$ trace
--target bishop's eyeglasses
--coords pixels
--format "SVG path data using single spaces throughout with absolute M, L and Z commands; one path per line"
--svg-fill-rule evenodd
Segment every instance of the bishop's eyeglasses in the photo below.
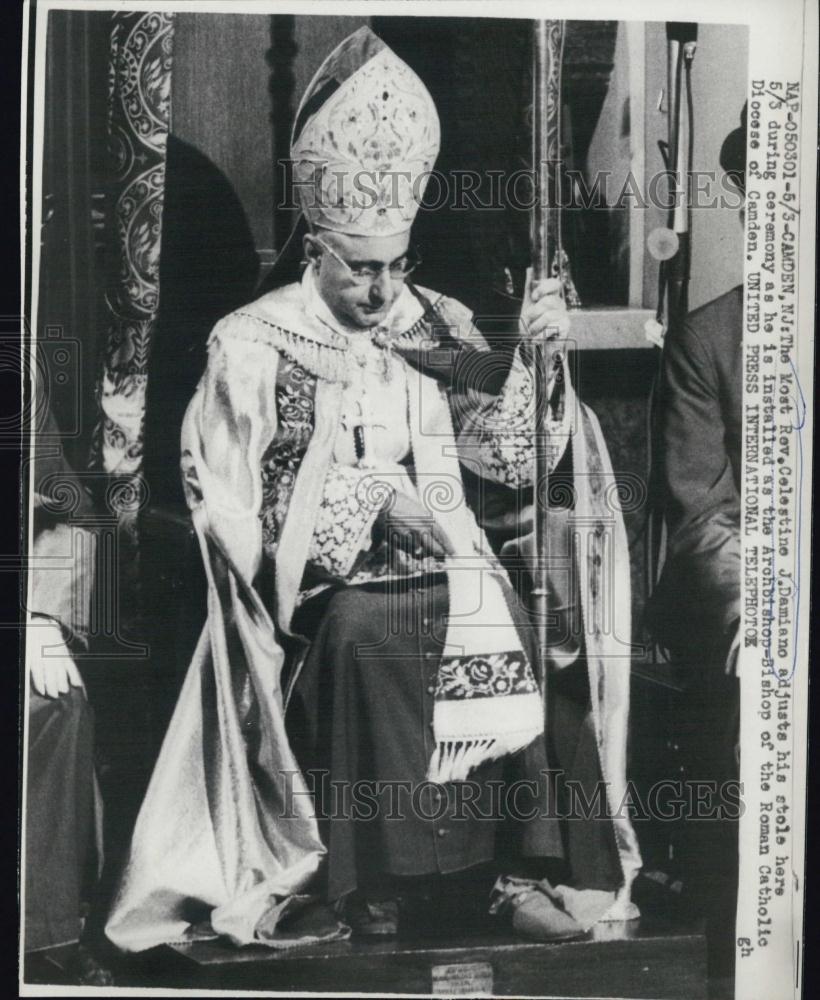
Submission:
M 313 236 L 316 242 L 345 268 L 352 282 L 358 285 L 370 284 L 381 277 L 383 272 L 387 269 L 391 280 L 403 280 L 421 264 L 421 258 L 415 248 L 411 246 L 407 253 L 388 265 L 374 265 L 370 263 L 356 264 L 352 265 L 345 260 L 318 236 Z

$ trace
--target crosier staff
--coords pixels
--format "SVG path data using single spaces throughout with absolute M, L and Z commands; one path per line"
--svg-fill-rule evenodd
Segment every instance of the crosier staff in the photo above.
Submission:
M 560 85 L 561 55 L 564 25 L 561 21 L 536 20 L 533 27 L 533 157 L 535 193 L 532 221 L 532 277 L 534 283 L 550 277 L 555 238 L 551 228 L 551 189 L 557 181 L 560 153 Z M 549 479 L 548 441 L 546 423 L 549 401 L 547 392 L 551 351 L 547 345 L 551 336 L 549 329 L 531 342 L 535 390 L 534 427 L 535 449 L 534 544 L 535 560 L 532 599 L 539 654 L 539 677 L 545 712 L 547 704 L 547 659 L 549 552 L 548 509 Z

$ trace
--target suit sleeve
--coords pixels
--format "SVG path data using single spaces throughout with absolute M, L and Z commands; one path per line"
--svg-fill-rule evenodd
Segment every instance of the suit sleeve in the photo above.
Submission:
M 691 645 L 692 627 L 702 628 L 705 640 L 720 644 L 728 639 L 739 616 L 740 584 L 740 505 L 726 443 L 726 429 L 721 404 L 721 393 L 715 363 L 696 332 L 687 326 L 681 337 L 668 343 L 664 363 L 664 389 L 661 442 L 666 496 L 666 515 L 669 534 L 667 558 L 658 592 L 656 628 L 660 640 L 671 647 Z

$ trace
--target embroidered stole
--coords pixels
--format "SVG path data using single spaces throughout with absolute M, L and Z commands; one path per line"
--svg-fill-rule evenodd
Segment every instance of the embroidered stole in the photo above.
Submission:
M 413 455 L 423 480 L 418 491 L 456 545 L 458 556 L 435 567 L 447 571 L 450 600 L 449 624 L 435 687 L 433 721 L 435 748 L 429 764 L 427 779 L 438 782 L 465 780 L 470 771 L 482 763 L 523 749 L 544 731 L 543 707 L 534 674 L 511 617 L 503 588 L 510 588 L 466 504 L 458 459 L 445 444 L 455 441 L 449 405 L 437 382 L 419 364 L 409 366 L 411 426 L 421 430 L 416 443 L 426 445 L 424 459 Z M 262 510 L 263 542 L 267 558 L 275 559 L 281 533 L 292 499 L 297 475 L 312 435 L 315 422 L 317 377 L 286 355 L 276 371 L 277 431 L 262 460 L 263 500 Z M 430 571 L 429 562 L 405 566 L 406 577 L 421 576 Z M 424 331 L 416 323 L 413 338 L 427 334 L 430 347 L 434 345 L 431 321 Z M 436 504 L 439 490 L 451 497 L 447 505 Z M 443 323 L 441 315 L 433 310 L 426 318 Z
M 445 648 L 438 668 L 434 699 L 433 724 L 435 747 L 428 769 L 427 779 L 439 783 L 465 780 L 472 769 L 486 762 L 523 749 L 545 731 L 543 705 L 534 673 L 511 618 L 503 590 L 505 584 L 497 574 L 473 565 L 466 572 L 448 571 L 450 606 Z

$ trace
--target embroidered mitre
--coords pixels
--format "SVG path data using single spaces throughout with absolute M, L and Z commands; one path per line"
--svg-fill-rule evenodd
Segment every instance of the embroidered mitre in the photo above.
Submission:
M 291 144 L 294 179 L 307 222 L 345 234 L 367 236 L 390 236 L 410 230 L 439 150 L 440 134 L 438 115 L 429 92 L 416 73 L 365 25 L 341 42 L 325 60 L 308 86 L 296 114 Z

